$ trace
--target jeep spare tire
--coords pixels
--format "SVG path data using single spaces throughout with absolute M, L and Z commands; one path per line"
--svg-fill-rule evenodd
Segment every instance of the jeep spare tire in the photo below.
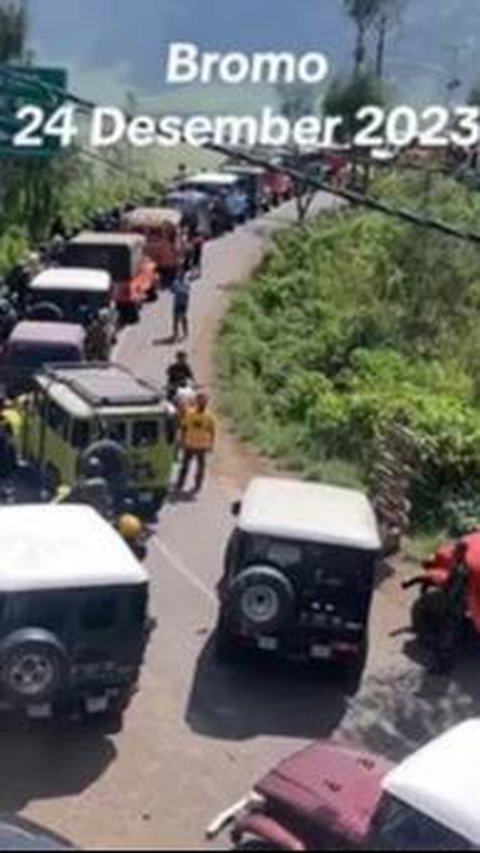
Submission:
M 88 470 L 89 464 L 92 460 L 99 460 L 103 470 L 103 475 L 110 485 L 114 487 L 122 485 L 126 479 L 127 471 L 127 464 L 126 455 L 120 444 L 112 440 L 104 439 L 93 443 L 83 452 L 79 460 L 79 474 L 83 474 Z
M 254 634 L 267 634 L 277 632 L 286 626 L 294 614 L 296 599 L 294 588 L 291 582 L 282 572 L 275 568 L 266 566 L 252 566 L 244 571 L 236 578 L 227 594 L 226 606 L 227 610 L 227 619 L 237 626 L 241 626 Z
M 65 684 L 68 673 L 68 664 L 66 651 L 60 641 L 51 633 L 42 629 L 25 629 L 13 633 L 0 644 L 0 691 L 8 701 L 24 704 L 39 704 L 52 701 Z
M 55 322 L 62 322 L 64 319 L 64 314 L 61 308 L 54 303 L 43 302 L 32 306 L 28 312 L 29 319 L 34 321 Z

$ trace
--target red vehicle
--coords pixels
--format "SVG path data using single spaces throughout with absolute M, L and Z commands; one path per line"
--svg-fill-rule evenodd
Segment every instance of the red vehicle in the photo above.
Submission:
M 144 235 L 146 241 L 145 252 L 154 264 L 163 288 L 170 288 L 175 280 L 177 270 L 182 257 L 183 248 L 181 236 L 182 213 L 174 209 L 164 208 L 137 208 L 123 215 L 121 226 L 124 232 Z
M 155 264 L 146 254 L 146 240 L 144 236 L 137 234 L 84 232 L 68 243 L 62 255 L 63 266 L 105 270 L 110 274 L 114 284 L 114 297 L 121 319 L 125 322 L 134 322 L 138 320 L 142 304 L 157 293 L 157 276 Z
M 327 743 L 319 743 L 287 759 L 260 781 L 247 798 L 218 817 L 207 831 L 207 839 L 214 840 L 226 827 L 231 827 L 231 837 L 236 849 L 301 851 L 336 850 L 478 850 L 480 845 L 480 812 L 478 808 L 478 789 L 480 781 L 480 720 L 472 720 L 461 724 L 435 740 L 396 767 L 382 758 Z
M 452 611 L 452 596 L 461 595 L 460 605 L 463 611 L 460 615 L 462 623 L 448 642 L 454 652 L 454 645 L 467 636 L 480 636 L 480 532 L 473 532 L 455 541 L 441 545 L 432 556 L 423 563 L 424 573 L 402 584 L 404 589 L 418 585 L 422 592 L 413 607 L 412 618 L 412 626 L 420 641 L 428 645 L 452 630 L 452 622 L 448 618 Z M 465 578 L 458 577 L 458 570 L 461 565 L 465 571 Z M 458 606 L 454 600 L 455 611 L 458 615 Z
M 270 200 L 272 205 L 277 206 L 283 202 L 290 200 L 294 194 L 294 183 L 291 177 L 284 172 L 273 169 L 266 172 L 264 180 L 265 190 L 267 195 Z

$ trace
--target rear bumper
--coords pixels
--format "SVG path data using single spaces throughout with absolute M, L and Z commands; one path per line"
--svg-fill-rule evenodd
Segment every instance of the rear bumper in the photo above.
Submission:
M 46 720 L 56 718 L 66 718 L 90 716 L 94 716 L 107 713 L 114 710 L 122 713 L 127 709 L 137 690 L 137 683 L 127 684 L 129 685 L 75 689 L 66 691 L 52 700 L 43 702 L 18 703 L 8 702 L 0 700 L 0 714 L 21 716 L 34 720 Z
M 318 630 L 299 630 L 288 634 L 268 635 L 253 635 L 247 632 L 236 631 L 232 632 L 228 631 L 230 640 L 246 651 L 256 651 L 286 660 L 313 662 L 332 662 L 345 665 L 357 665 L 365 659 L 366 653 L 366 632 L 358 633 L 353 636 L 341 635 L 334 635 Z

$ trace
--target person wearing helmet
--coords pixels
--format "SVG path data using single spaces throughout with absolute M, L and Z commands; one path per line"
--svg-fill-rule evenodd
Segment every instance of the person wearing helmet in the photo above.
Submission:
M 144 531 L 144 527 L 140 519 L 136 515 L 129 513 L 125 513 L 118 519 L 118 529 L 123 538 L 128 542 L 134 542 L 142 536 Z
M 182 454 L 182 459 L 180 471 L 177 483 L 177 489 L 182 492 L 192 464 L 195 460 L 197 467 L 193 494 L 200 493 L 205 478 L 207 457 L 214 449 L 216 433 L 216 421 L 209 408 L 209 396 L 202 391 L 196 394 L 195 404 L 191 407 L 186 408 L 180 419 L 180 442 Z
M 108 362 L 110 358 L 111 345 L 109 329 L 110 313 L 108 309 L 101 309 L 97 316 L 89 326 L 87 331 L 85 347 L 87 360 L 97 362 Z

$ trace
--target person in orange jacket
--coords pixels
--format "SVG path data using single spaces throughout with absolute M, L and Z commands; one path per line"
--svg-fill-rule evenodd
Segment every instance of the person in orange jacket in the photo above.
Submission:
M 206 472 L 207 456 L 213 451 L 216 437 L 216 421 L 209 407 L 209 396 L 203 392 L 198 392 L 196 398 L 195 406 L 185 409 L 180 424 L 180 439 L 182 454 L 182 460 L 177 485 L 177 490 L 182 492 L 192 464 L 195 460 L 197 466 L 194 490 L 195 494 L 201 492 Z

